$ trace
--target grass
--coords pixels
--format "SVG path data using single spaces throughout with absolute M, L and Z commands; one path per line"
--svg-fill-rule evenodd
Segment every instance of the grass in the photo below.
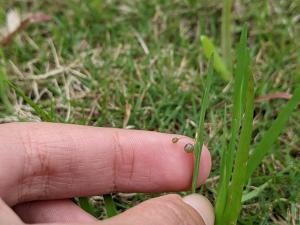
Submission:
M 231 136 L 228 145 L 225 145 L 222 153 L 220 169 L 220 180 L 218 193 L 218 197 L 216 203 L 216 220 L 217 224 L 221 224 L 223 220 L 227 221 L 229 223 L 226 219 L 229 213 L 227 212 L 228 207 L 226 207 L 228 200 L 232 201 L 232 195 L 243 187 L 244 181 L 241 177 L 243 176 L 242 172 L 246 172 L 246 168 L 241 169 L 246 165 L 249 152 L 249 141 L 247 140 L 251 138 L 251 127 L 248 126 L 249 120 L 248 115 L 254 114 L 249 110 L 248 114 L 245 111 L 245 118 L 243 123 L 243 116 L 246 106 L 251 106 L 251 98 L 248 103 L 247 101 L 250 96 L 246 95 L 248 89 L 249 72 L 250 68 L 249 67 L 250 60 L 249 51 L 247 48 L 247 32 L 244 28 L 237 51 L 237 66 L 235 71 L 233 101 L 233 109 L 231 121 Z M 236 157 L 235 164 L 243 164 L 242 168 L 238 168 L 233 171 L 233 166 L 235 157 Z M 243 124 L 241 133 L 239 137 L 239 131 L 242 124 Z M 239 139 L 239 145 L 236 151 L 236 144 Z M 235 200 L 232 204 L 238 204 L 238 200 Z M 239 179 L 233 179 L 234 175 L 239 177 Z M 237 182 L 234 187 L 233 185 L 233 181 Z M 240 170 L 240 172 L 235 173 L 236 170 Z M 246 157 L 239 160 L 239 157 Z M 234 193 L 233 190 L 234 188 L 236 188 Z
M 261 141 L 258 143 L 249 160 L 249 164 L 247 174 L 248 177 L 250 177 L 257 167 L 258 167 L 264 156 L 272 150 L 272 146 L 274 142 L 278 139 L 278 137 L 282 131 L 288 119 L 293 111 L 299 103 L 300 101 L 300 85 L 298 84 L 294 92 L 293 93 L 293 97 L 280 112 L 278 116 L 270 128 L 264 135 Z
M 227 68 L 227 67 L 222 59 L 212 41 L 208 37 L 203 35 L 202 37 L 201 35 L 201 42 L 204 54 L 204 55 L 208 60 L 212 54 L 213 56 L 214 54 L 214 67 L 215 69 L 218 73 L 224 80 L 228 81 L 232 80 L 232 76 L 230 71 Z
M 247 31 L 245 27 L 242 32 L 237 52 L 237 64 L 235 72 L 234 83 L 233 107 L 231 131 L 231 137 L 227 149 L 225 148 L 222 153 L 220 175 L 220 180 L 216 204 L 216 224 L 236 224 L 238 218 L 240 213 L 241 205 L 243 198 L 243 190 L 245 185 L 253 172 L 261 163 L 265 155 L 272 149 L 272 145 L 278 138 L 291 114 L 300 101 L 300 89 L 298 84 L 292 98 L 281 111 L 271 127 L 264 135 L 261 141 L 259 142 L 248 160 L 252 135 L 253 123 L 254 101 L 254 84 L 252 74 L 250 76 L 250 56 L 247 44 Z M 237 139 L 239 139 L 237 148 L 235 144 Z M 262 185 L 263 188 L 267 183 Z M 199 164 L 197 160 L 196 165 Z M 200 167 L 194 166 L 198 169 Z M 204 100 L 206 95 L 205 91 Z
M 214 56 L 213 53 L 210 57 L 209 67 L 208 70 L 207 79 L 205 82 L 206 86 L 204 91 L 203 98 L 201 102 L 201 108 L 199 117 L 199 121 L 195 137 L 195 148 L 194 154 L 195 158 L 194 162 L 194 166 L 192 182 L 192 193 L 196 193 L 197 183 L 199 175 L 200 161 L 202 149 L 202 147 L 204 143 L 205 133 L 204 127 L 204 123 L 207 107 L 208 109 L 209 103 L 209 98 L 210 90 L 212 85 L 214 73 Z
M 109 194 L 103 196 L 104 200 L 104 205 L 106 209 L 107 217 L 112 217 L 118 214 L 116 207 L 116 206 L 111 195 Z
M 234 1 L 235 0 L 223 0 L 222 16 L 221 33 L 221 41 L 222 53 L 223 59 L 230 72 L 232 68 L 232 26 L 233 23 L 232 18 L 232 9 Z
M 76 200 L 78 200 L 78 205 L 87 212 L 96 217 L 97 215 L 97 213 L 94 206 L 90 203 L 89 198 L 85 197 L 80 197 Z
M 7 95 L 7 79 L 5 67 L 5 61 L 3 56 L 3 52 L 0 48 L 0 97 L 2 104 L 6 107 L 4 107 L 7 112 L 11 110 L 11 106 Z
M 42 11 L 53 16 L 53 22 L 31 26 L 2 51 L 1 67 L 4 75 L 55 121 L 97 126 L 106 126 L 153 130 L 171 133 L 178 133 L 194 137 L 199 117 L 199 108 L 204 93 L 207 64 L 203 49 L 199 43 L 200 36 L 204 35 L 214 41 L 214 46 L 221 46 L 221 20 L 222 4 L 218 1 L 134 1 L 124 0 L 121 5 L 113 1 L 72 1 L 41 1 L 0 1 L 0 23 L 4 24 L 5 14 L 9 8 L 17 8 L 22 13 Z M 297 25 L 300 4 L 296 1 L 253 1 L 243 0 L 233 7 L 232 18 L 236 25 L 232 27 L 232 42 L 235 47 L 242 29 L 241 24 L 248 23 L 251 66 L 255 82 L 255 97 L 276 92 L 293 92 L 300 79 L 300 60 L 299 44 L 300 29 Z M 243 196 L 248 198 L 243 204 L 238 224 L 290 224 L 299 222 L 299 192 L 300 178 L 299 151 L 300 115 L 294 112 L 289 118 L 280 137 L 272 142 L 274 151 L 268 150 L 268 156 L 264 157 L 262 164 L 252 169 L 253 173 L 244 190 Z M 220 169 L 220 154 L 223 150 L 225 141 L 230 137 L 230 125 L 233 107 L 231 97 L 234 88 L 232 84 L 215 76 L 214 84 L 211 89 L 210 100 L 204 125 L 213 159 L 213 168 L 210 179 L 202 189 L 202 193 L 215 203 L 218 190 L 218 177 Z M 255 102 L 254 108 L 253 141 L 249 160 L 253 160 L 252 156 L 270 128 L 280 116 L 279 112 L 285 107 L 287 100 L 278 99 L 264 102 Z M 0 122 L 19 121 L 40 121 L 43 117 L 10 87 L 0 95 L 8 97 L 11 108 L 9 112 L 4 104 L 0 104 Z M 116 194 L 114 198 L 119 212 L 153 196 L 139 194 L 129 198 Z M 106 217 L 101 204 L 97 205 L 98 217 Z M 143 41 L 149 51 L 148 55 L 141 46 Z M 138 35 L 132 34 L 134 29 Z

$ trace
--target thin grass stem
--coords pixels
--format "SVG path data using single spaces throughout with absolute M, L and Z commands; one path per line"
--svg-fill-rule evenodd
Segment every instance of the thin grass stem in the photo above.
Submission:
M 210 58 L 209 66 L 208 70 L 207 79 L 205 83 L 205 88 L 204 95 L 203 95 L 201 107 L 199 121 L 198 126 L 196 132 L 195 143 L 194 162 L 194 166 L 192 184 L 192 193 L 196 193 L 197 183 L 199 174 L 200 162 L 201 155 L 205 132 L 204 129 L 204 123 L 207 107 L 208 109 L 209 101 L 209 94 L 211 86 L 213 79 L 214 72 L 213 65 L 214 61 L 213 54 Z
M 232 23 L 232 14 L 231 9 L 232 11 L 233 0 L 223 0 L 222 23 L 221 38 L 222 54 L 225 64 L 229 70 L 230 71 L 232 71 L 232 53 L 231 55 L 232 47 L 232 27 L 231 29 Z
M 107 215 L 109 218 L 114 216 L 118 214 L 116 207 L 116 206 L 112 197 L 111 194 L 107 194 L 103 196 L 104 200 L 105 210 L 106 208 Z
M 10 111 L 12 111 L 12 107 L 7 94 L 7 90 L 8 90 L 6 70 L 4 65 L 5 61 L 5 58 L 2 49 L 0 49 L 0 99 L 5 107 L 5 110 Z

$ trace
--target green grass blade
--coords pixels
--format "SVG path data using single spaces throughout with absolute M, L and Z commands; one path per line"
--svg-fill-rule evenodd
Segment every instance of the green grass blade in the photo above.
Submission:
M 269 186 L 271 182 L 271 179 L 269 180 L 252 191 L 249 192 L 245 194 L 243 194 L 242 199 L 242 203 L 246 202 L 250 200 L 259 196 L 265 188 Z
M 111 195 L 112 194 L 107 194 L 103 196 L 104 200 L 105 210 L 106 208 L 107 215 L 109 218 L 114 216 L 118 214 L 115 204 Z
M 79 205 L 81 208 L 90 214 L 96 217 L 96 211 L 94 207 L 90 204 L 89 199 L 88 197 L 79 197 L 78 199 Z
M 218 73 L 224 80 L 228 81 L 232 80 L 232 75 L 228 69 L 227 69 L 225 64 L 220 56 L 217 51 L 213 43 L 213 41 L 206 36 L 201 36 L 200 40 L 201 40 L 202 47 L 204 52 L 204 56 L 209 60 L 212 55 L 214 55 L 214 68 Z
M 5 66 L 5 60 L 4 55 L 2 49 L 0 49 L 0 99 L 5 107 L 5 110 L 10 111 L 11 111 L 12 108 L 8 97 L 7 94 L 7 88 L 8 90 L 7 83 L 7 78 Z
M 7 96 L 7 79 L 4 68 L 3 68 L 1 64 L 0 67 L 0 99 L 4 105 L 6 110 L 10 110 L 11 108 L 11 106 Z
M 236 143 L 239 135 L 239 131 L 241 123 L 241 117 L 243 109 L 243 103 L 246 102 L 242 100 L 245 98 L 245 88 L 244 88 L 246 79 L 245 74 L 249 74 L 249 64 L 250 60 L 249 51 L 247 48 L 247 29 L 245 26 L 241 35 L 240 41 L 237 52 L 237 67 L 235 73 L 234 85 L 233 108 L 231 127 L 231 137 L 229 143 L 228 148 L 223 151 L 221 158 L 221 170 L 217 201 L 216 202 L 216 222 L 220 221 L 224 211 L 227 197 L 227 191 L 229 184 L 231 176 L 233 164 L 233 159 L 235 151 Z
M 207 79 L 205 83 L 205 89 L 203 97 L 202 102 L 198 126 L 196 133 L 195 142 L 195 155 L 193 175 L 192 184 L 192 192 L 194 193 L 196 192 L 198 176 L 199 176 L 200 161 L 205 132 L 204 131 L 204 123 L 206 111 L 208 107 L 209 103 L 209 94 L 211 86 L 213 79 L 214 72 L 213 65 L 214 62 L 213 55 L 210 60 L 207 77 Z
M 232 31 L 231 27 L 232 23 L 232 14 L 231 9 L 232 11 L 233 0 L 223 0 L 222 18 L 221 39 L 222 54 L 223 60 L 229 71 L 233 70 L 232 69 L 232 53 L 231 55 L 232 47 L 232 35 L 231 31 Z
M 277 139 L 281 132 L 282 132 L 285 125 L 293 111 L 300 102 L 300 84 L 298 84 L 293 94 L 293 96 L 286 105 L 281 111 L 276 119 L 272 125 L 267 131 L 252 153 L 251 154 L 249 160 L 247 176 L 249 178 L 262 161 L 265 155 L 272 150 L 272 146 Z
M 226 204 L 231 207 L 225 207 L 224 214 L 223 223 L 232 225 L 236 224 L 240 211 L 243 188 L 246 182 L 247 174 L 247 165 L 252 135 L 252 130 L 254 107 L 254 85 L 253 78 L 251 75 L 249 82 L 245 82 L 245 84 L 248 83 L 248 89 L 246 94 L 245 107 L 245 114 L 243 122 L 242 127 L 238 148 L 236 154 L 236 158 L 232 178 L 229 188 L 227 196 L 227 200 Z
M 231 127 L 232 129 L 231 139 L 229 143 L 229 149 L 227 158 L 226 171 L 231 175 L 233 165 L 234 151 L 237 139 L 239 134 L 239 130 L 241 123 L 241 118 L 245 103 L 246 84 L 244 83 L 248 81 L 247 77 L 249 74 L 249 70 L 250 56 L 249 51 L 247 47 L 247 29 L 245 26 L 242 32 L 240 41 L 239 46 L 237 52 L 237 64 L 235 81 L 234 91 L 233 114 Z
M 10 81 L 7 80 L 8 85 L 15 91 L 18 96 L 22 97 L 25 102 L 31 106 L 34 110 L 40 117 L 43 121 L 49 122 L 52 121 L 52 120 L 49 114 L 35 103 L 28 97 L 27 97 L 23 91 Z

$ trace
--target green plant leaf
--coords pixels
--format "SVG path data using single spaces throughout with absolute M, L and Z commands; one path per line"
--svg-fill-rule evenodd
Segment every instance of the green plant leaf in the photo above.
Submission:
M 26 103 L 30 105 L 39 116 L 42 120 L 42 121 L 51 122 L 52 120 L 49 114 L 35 103 L 28 97 L 27 97 L 23 91 L 14 84 L 11 81 L 7 80 L 8 85 L 15 91 L 17 95 L 23 98 Z
M 277 139 L 281 132 L 282 132 L 285 125 L 288 120 L 294 109 L 300 102 L 300 84 L 298 84 L 293 94 L 293 96 L 281 111 L 276 119 L 273 123 L 271 127 L 267 130 L 260 142 L 259 142 L 250 156 L 247 171 L 247 177 L 249 178 L 262 161 L 265 155 L 266 155 L 272 150 L 272 146 Z
M 247 193 L 243 194 L 242 199 L 242 203 L 246 202 L 254 198 L 258 197 L 265 188 L 268 187 L 271 182 L 271 179 L 269 180 L 263 184 L 251 191 Z
M 115 204 L 111 195 L 112 194 L 107 194 L 103 196 L 104 200 L 105 210 L 106 208 L 107 215 L 109 218 L 114 216 L 118 214 Z
M 233 0 L 223 0 L 222 17 L 222 21 L 221 40 L 222 58 L 229 71 L 232 71 L 232 53 L 231 55 L 232 47 L 232 31 L 231 27 L 233 23 L 232 22 L 232 10 Z
M 218 195 L 216 203 L 216 222 L 221 221 L 222 216 L 225 208 L 227 197 L 227 193 L 231 176 L 237 139 L 238 139 L 242 116 L 243 109 L 244 109 L 246 93 L 246 84 L 248 80 L 247 76 L 249 76 L 249 66 L 250 60 L 249 51 L 247 48 L 247 29 L 248 28 L 244 27 L 240 39 L 239 45 L 237 51 L 237 66 L 235 72 L 234 86 L 233 101 L 233 109 L 231 125 L 231 135 L 228 147 L 223 150 L 221 158 L 221 169 L 219 186 L 218 191 Z
M 213 56 L 211 56 L 207 75 L 207 79 L 205 83 L 205 89 L 201 104 L 201 108 L 200 112 L 199 121 L 196 133 L 195 142 L 195 146 L 194 150 L 195 150 L 194 154 L 195 154 L 194 166 L 192 184 L 192 192 L 194 193 L 196 192 L 198 176 L 199 176 L 200 161 L 205 132 L 204 129 L 204 123 L 207 107 L 208 109 L 209 101 L 209 94 L 213 79 L 214 72 L 213 65 L 214 61 Z
M 7 88 L 8 90 L 7 83 L 7 79 L 6 70 L 4 65 L 5 61 L 5 58 L 2 49 L 0 49 L 0 99 L 4 105 L 6 110 L 9 111 L 11 111 L 11 107 L 12 108 L 8 97 L 7 94 Z
M 79 205 L 81 208 L 90 214 L 96 217 L 96 211 L 94 207 L 90 204 L 89 199 L 88 197 L 79 197 L 78 199 Z
M 243 121 L 241 133 L 238 146 L 232 178 L 228 191 L 226 204 L 231 207 L 225 207 L 224 212 L 223 220 L 223 224 L 228 224 L 232 225 L 236 224 L 240 212 L 242 196 L 243 188 L 246 182 L 247 174 L 247 165 L 252 135 L 253 114 L 254 110 L 254 85 L 252 75 L 247 83 L 246 81 L 244 87 L 248 87 L 245 100 L 245 113 Z
M 218 53 L 213 43 L 213 41 L 206 36 L 201 36 L 200 41 L 201 39 L 201 42 L 205 57 L 209 60 L 212 55 L 214 56 L 214 68 L 218 73 L 224 80 L 228 81 L 232 80 L 232 75 L 228 69 L 226 67 L 222 59 Z

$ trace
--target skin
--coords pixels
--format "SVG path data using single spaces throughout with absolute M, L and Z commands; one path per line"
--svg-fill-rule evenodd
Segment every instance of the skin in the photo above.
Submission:
M 211 206 L 206 200 L 198 196 L 184 199 L 177 195 L 167 195 L 146 201 L 113 218 L 103 221 L 97 221 L 82 210 L 69 199 L 75 196 L 87 196 L 118 192 L 163 192 L 182 191 L 190 188 L 193 166 L 193 154 L 187 154 L 184 150 L 185 144 L 194 142 L 190 138 L 182 136 L 176 144 L 172 142 L 173 135 L 154 132 L 106 128 L 100 128 L 49 123 L 13 123 L 0 125 L 0 225 L 21 224 L 28 223 L 35 224 L 44 223 L 69 224 L 73 225 L 78 224 L 126 225 L 133 224 L 146 225 L 163 224 L 174 225 L 185 224 L 189 225 L 212 224 L 213 219 L 207 220 L 208 217 L 213 218 Z M 203 147 L 200 165 L 201 165 L 198 182 L 199 185 L 205 181 L 209 174 L 211 166 L 210 154 L 206 147 Z

